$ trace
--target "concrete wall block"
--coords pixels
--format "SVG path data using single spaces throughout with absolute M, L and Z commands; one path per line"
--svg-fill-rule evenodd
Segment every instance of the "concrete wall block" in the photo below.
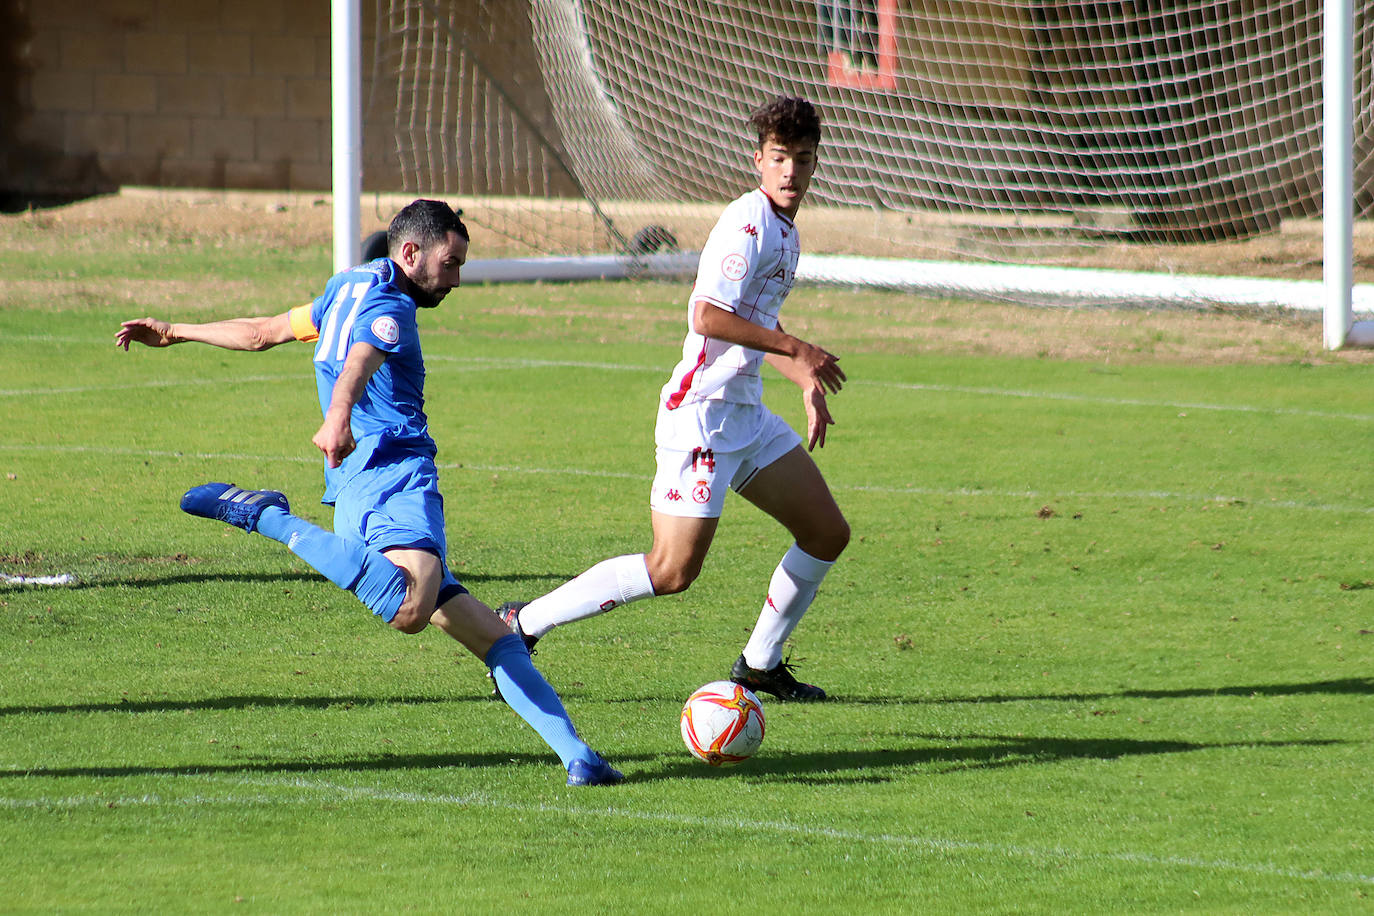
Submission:
M 226 4 L 220 0 L 157 0 L 157 15 L 159 27 L 170 30 L 194 33 L 219 32 L 223 30 Z M 232 7 L 236 3 L 228 3 Z
M 125 35 L 122 31 L 64 29 L 56 33 L 59 53 L 56 64 L 60 69 L 70 72 L 96 72 L 105 73 L 118 72 L 124 69 L 126 48 Z
M 56 148 L 62 141 L 65 128 L 65 114 L 53 112 L 33 113 L 22 121 L 16 134 L 16 139 L 23 144 L 30 144 L 47 148 Z
M 147 75 L 108 74 L 95 81 L 94 106 L 96 110 L 109 114 L 151 114 L 156 112 L 158 104 L 157 81 L 155 77 Z
M 34 110 L 64 113 L 71 112 L 90 112 L 93 108 L 95 76 L 91 73 L 56 70 L 44 70 L 34 74 L 31 86 Z
M 327 144 L 320 137 L 328 134 L 329 126 L 327 122 L 277 119 L 263 119 L 257 123 L 255 156 L 261 160 L 273 161 L 284 158 L 297 162 L 316 163 L 328 160 L 328 155 L 322 155 Z
M 287 84 L 287 117 L 296 119 L 330 118 L 332 104 L 330 80 L 313 78 L 290 79 Z
M 164 180 L 159 184 L 168 187 L 180 187 L 222 189 L 226 187 L 225 182 L 226 165 L 224 161 L 219 159 L 209 159 L 191 158 L 178 161 L 169 160 L 163 163 Z
M 310 16 L 300 16 L 296 4 L 283 2 L 279 0 L 234 0 L 221 13 L 221 28 L 227 30 L 241 30 L 250 22 L 254 34 L 280 34 L 288 31 L 287 23 L 302 18 L 323 18 L 327 23 L 330 17 L 328 4 L 313 4 L 310 8 Z
M 291 183 L 289 190 L 331 190 L 333 181 L 332 166 L 328 163 L 305 163 L 292 160 L 290 176 Z
M 130 153 L 178 159 L 187 157 L 191 150 L 191 123 L 188 118 L 178 117 L 130 115 L 127 122 L 128 146 Z
M 165 116 L 182 115 L 205 117 L 216 117 L 224 114 L 224 80 L 213 76 L 164 76 L 158 78 L 158 113 Z
M 296 36 L 272 35 L 254 35 L 252 39 L 252 66 L 254 75 L 265 76 L 308 77 L 316 74 L 316 43 Z
M 93 114 L 68 114 L 65 123 L 66 127 L 61 148 L 66 152 L 74 154 L 96 153 L 100 157 L 121 155 L 127 150 L 126 118 L 122 116 Z
M 195 74 L 209 74 L 221 77 L 250 75 L 252 71 L 252 42 L 249 33 L 220 32 L 211 34 L 191 34 L 187 36 L 188 59 L 188 72 Z
M 233 161 L 247 161 L 253 157 L 256 144 L 256 126 L 252 118 L 193 118 L 191 122 L 191 146 L 193 158 Z
M 224 80 L 224 106 L 225 114 L 232 117 L 282 117 L 286 111 L 286 80 L 281 77 L 253 77 L 232 77 Z
M 286 159 L 275 161 L 239 161 L 230 159 L 225 165 L 225 187 L 259 190 L 268 190 L 289 188 L 291 179 L 291 162 Z
M 160 0 L 100 0 L 101 2 L 88 4 L 94 14 L 98 14 L 103 26 L 115 29 L 146 29 L 159 15 Z M 198 3 L 204 0 L 185 0 L 189 3 Z
M 56 30 L 31 34 L 19 53 L 21 66 L 35 70 L 58 68 L 61 62 L 61 43 L 62 33 Z
M 131 73 L 162 74 L 185 74 L 188 68 L 187 39 L 186 34 L 164 31 L 141 31 L 125 33 L 124 71 Z

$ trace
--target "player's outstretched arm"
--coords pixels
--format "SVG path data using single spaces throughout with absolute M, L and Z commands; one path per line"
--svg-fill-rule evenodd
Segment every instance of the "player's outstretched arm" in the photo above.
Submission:
M 198 342 L 230 350 L 261 351 L 295 339 L 288 312 L 277 316 L 236 318 L 202 324 L 186 323 L 171 323 L 147 317 L 123 322 L 115 337 L 115 345 L 126 350 L 135 342 L 149 347 L 160 348 L 186 342 Z

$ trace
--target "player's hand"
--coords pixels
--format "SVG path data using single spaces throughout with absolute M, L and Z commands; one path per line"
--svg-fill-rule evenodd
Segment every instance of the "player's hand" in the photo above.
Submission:
M 171 333 L 171 323 L 147 317 L 123 322 L 115 337 L 115 345 L 128 351 L 131 342 L 137 342 L 150 347 L 166 347 L 174 343 Z
M 808 437 L 808 451 L 813 451 L 817 447 L 824 447 L 826 435 L 826 427 L 835 423 L 828 409 L 825 391 L 817 387 L 813 387 L 804 394 L 804 403 L 807 417 Z
M 323 452 L 328 468 L 337 468 L 347 456 L 355 450 L 356 443 L 351 430 L 351 426 L 347 418 L 340 422 L 327 416 L 324 422 L 312 439 L 312 443 Z
M 801 346 L 793 359 L 803 367 L 815 384 L 821 387 L 823 393 L 838 393 L 847 377 L 839 365 L 839 357 L 821 348 L 801 341 Z

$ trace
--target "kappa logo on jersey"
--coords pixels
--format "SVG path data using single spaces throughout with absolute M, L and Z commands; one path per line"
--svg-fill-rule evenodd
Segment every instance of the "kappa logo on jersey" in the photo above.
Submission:
M 707 481 L 702 480 L 697 482 L 693 488 L 691 494 L 693 501 L 699 504 L 704 504 L 709 502 L 711 497 L 711 490 Z
M 722 275 L 728 280 L 737 281 L 747 275 L 749 268 L 749 263 L 741 254 L 733 253 L 726 256 L 723 260 L 721 266 Z
M 371 326 L 372 333 L 380 340 L 393 345 L 399 341 L 400 331 L 399 326 L 395 319 L 389 316 L 381 316 L 374 320 Z
M 757 228 L 751 224 L 747 224 L 742 227 L 741 232 L 752 237 L 757 238 L 759 233 Z

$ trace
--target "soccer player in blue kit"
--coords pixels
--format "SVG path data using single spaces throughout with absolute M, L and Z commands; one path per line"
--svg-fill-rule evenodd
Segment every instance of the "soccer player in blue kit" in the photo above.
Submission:
M 312 439 L 326 459 L 324 503 L 334 505 L 333 533 L 291 514 L 285 495 L 273 490 L 247 490 L 225 483 L 208 483 L 189 490 L 180 502 L 184 512 L 225 522 L 277 540 L 331 581 L 349 591 L 392 627 L 413 635 L 433 623 L 487 663 L 505 701 L 540 734 L 561 759 L 573 786 L 614 784 L 624 777 L 581 740 L 558 696 L 533 665 L 525 644 L 492 610 L 469 593 L 447 568 L 443 500 L 438 488 L 435 447 L 423 407 L 424 368 L 417 323 L 417 308 L 435 308 L 458 283 L 469 245 L 469 231 L 447 203 L 419 199 L 397 213 L 387 231 L 388 255 L 334 275 L 315 302 L 269 317 L 238 318 L 201 324 L 172 323 L 146 318 L 123 322 L 114 342 L 127 350 L 134 341 L 154 348 L 193 341 L 233 350 L 263 350 L 294 340 L 315 342 L 314 368 L 324 421 Z

